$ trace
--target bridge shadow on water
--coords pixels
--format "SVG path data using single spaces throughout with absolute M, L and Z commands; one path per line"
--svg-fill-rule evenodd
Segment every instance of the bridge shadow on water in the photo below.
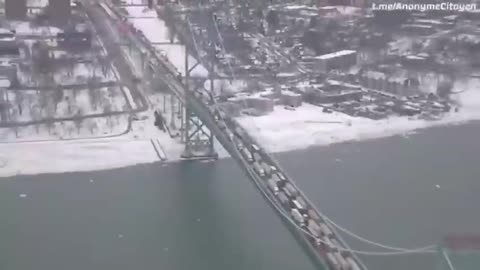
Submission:
M 0 179 L 0 213 L 2 217 L 0 224 L 0 270 L 131 270 L 135 269 L 214 270 L 230 269 L 234 270 L 255 269 L 289 270 L 293 269 L 314 270 L 313 266 L 271 209 L 252 184 L 232 160 L 221 160 L 215 163 L 188 162 L 174 163 L 164 166 L 160 163 L 134 166 L 120 169 L 92 172 L 20 176 Z

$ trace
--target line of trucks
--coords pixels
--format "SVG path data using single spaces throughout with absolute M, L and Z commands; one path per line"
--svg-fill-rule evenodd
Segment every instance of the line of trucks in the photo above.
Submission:
M 314 210 L 310 208 L 306 202 L 300 195 L 298 191 L 276 167 L 270 165 L 263 161 L 260 148 L 257 145 L 253 144 L 248 148 L 244 146 L 242 141 L 237 140 L 236 144 L 242 155 L 251 165 L 254 171 L 266 181 L 266 185 L 275 196 L 285 209 L 289 211 L 292 218 L 298 225 L 307 230 L 312 235 L 307 237 L 317 248 L 316 250 L 325 258 L 331 268 L 338 270 L 361 270 L 354 258 L 349 252 L 342 252 L 337 247 L 342 247 L 329 227 L 322 220 Z
M 362 270 L 358 265 L 353 256 L 348 252 L 342 251 L 338 249 L 341 245 L 331 230 L 327 225 L 319 216 L 314 209 L 310 208 L 298 191 L 276 167 L 268 164 L 262 156 L 263 150 L 255 144 L 250 144 L 248 148 L 244 145 L 243 138 L 245 137 L 243 131 L 219 110 L 213 106 L 209 106 L 210 111 L 214 117 L 219 129 L 226 133 L 230 141 L 232 141 L 243 157 L 251 165 L 253 169 L 261 178 L 265 180 L 267 188 L 275 195 L 283 207 L 288 211 L 295 222 L 310 233 L 307 237 L 314 245 L 322 257 L 325 258 L 329 266 L 334 270 Z M 226 120 L 230 126 L 236 126 L 232 132 L 227 126 Z

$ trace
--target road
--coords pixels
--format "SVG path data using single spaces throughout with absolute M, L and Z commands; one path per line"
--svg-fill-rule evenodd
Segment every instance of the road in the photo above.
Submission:
M 61 117 L 59 118 L 44 118 L 40 120 L 37 120 L 25 122 L 0 122 L 0 128 L 9 128 L 26 126 L 33 125 L 51 123 L 55 122 L 72 121 L 82 121 L 86 119 L 96 118 L 103 117 L 117 116 L 118 115 L 128 114 L 131 112 L 125 111 L 119 111 L 115 112 L 110 112 L 94 114 L 87 115 L 81 116 Z
M 12 87 L 10 88 L 11 90 L 20 91 L 31 91 L 33 90 L 38 91 L 42 91 L 65 90 L 79 90 L 91 88 L 95 89 L 102 88 L 117 86 L 119 82 L 113 81 L 106 81 L 102 82 L 95 82 L 90 84 L 86 83 L 81 83 L 62 85 L 58 85 L 54 87 L 48 86 L 35 86 L 21 85 L 16 87 Z
M 123 85 L 130 89 L 134 100 L 139 102 L 136 107 L 137 107 L 136 111 L 145 111 L 148 107 L 148 101 L 139 88 L 138 81 L 126 59 L 123 56 L 122 49 L 117 45 L 115 33 L 111 27 L 108 20 L 98 7 L 87 0 L 84 4 L 85 11 L 94 26 L 96 31 L 107 51 L 108 55 L 119 74 L 119 79 Z

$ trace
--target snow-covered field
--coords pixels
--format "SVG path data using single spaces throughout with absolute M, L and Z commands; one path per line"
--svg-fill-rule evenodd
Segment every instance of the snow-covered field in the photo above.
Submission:
M 316 145 L 325 145 L 348 141 L 371 139 L 409 133 L 419 129 L 442 125 L 456 124 L 473 120 L 480 120 L 480 80 L 474 78 L 467 83 L 456 83 L 454 92 L 465 90 L 454 97 L 461 106 L 459 113 L 452 112 L 446 115 L 443 119 L 438 121 L 410 120 L 405 117 L 393 117 L 383 120 L 372 120 L 364 118 L 354 117 L 339 113 L 324 113 L 321 108 L 306 103 L 294 111 L 287 110 L 280 106 L 275 107 L 274 112 L 268 115 L 259 117 L 242 117 L 238 118 L 239 123 L 249 131 L 269 152 L 280 152 L 301 149 Z
M 4 128 L 0 128 L 0 143 L 10 143 L 21 142 L 42 141 L 65 140 L 83 139 L 90 138 L 109 137 L 119 135 L 128 131 L 129 114 L 122 114 L 108 117 L 98 117 L 90 118 L 74 121 L 48 122 L 42 124 Z
M 76 123 L 64 124 L 72 127 L 41 127 L 37 132 L 35 127 L 27 127 L 22 130 L 3 130 L 0 136 L 0 167 L 0 177 L 22 174 L 55 173 L 73 171 L 86 171 L 117 168 L 132 165 L 160 161 L 152 145 L 152 140 L 159 140 L 161 147 L 160 151 L 171 161 L 178 160 L 184 147 L 178 139 L 173 139 L 166 133 L 153 126 L 153 109 L 165 110 L 165 115 L 169 116 L 170 104 L 163 108 L 163 94 L 156 93 L 148 97 L 153 108 L 144 114 L 148 118 L 133 122 L 129 133 L 115 137 L 98 139 L 82 139 L 73 141 L 37 142 L 18 142 L 28 140 L 39 140 L 47 138 L 46 133 L 63 132 L 62 138 L 74 138 L 74 133 L 85 134 L 83 138 L 103 135 L 91 131 L 112 131 L 102 136 L 119 134 L 127 128 L 128 119 L 118 119 L 110 123 L 96 122 L 96 129 L 92 128 L 88 123 L 77 129 Z M 411 132 L 417 129 L 440 125 L 453 124 L 480 119 L 480 80 L 473 80 L 466 83 L 456 83 L 454 92 L 465 90 L 454 97 L 462 106 L 460 112 L 448 114 L 443 120 L 432 122 L 396 117 L 376 121 L 363 118 L 357 118 L 338 113 L 323 113 L 321 108 L 305 104 L 293 111 L 277 106 L 274 112 L 266 116 L 256 117 L 241 117 L 237 119 L 268 151 L 277 152 L 305 148 L 316 145 L 324 145 L 346 141 L 370 139 Z M 144 12 L 144 7 L 126 7 L 131 17 L 144 17 L 130 19 L 133 25 L 143 32 L 151 42 L 168 42 L 169 38 L 165 24 L 150 11 Z M 184 69 L 184 49 L 179 45 L 158 45 L 158 49 L 162 50 L 181 73 Z M 227 156 L 225 150 L 217 144 L 216 148 L 221 158 Z M 179 119 L 175 119 L 173 133 L 178 132 Z M 167 123 L 171 128 L 171 120 L 168 116 Z M 12 139 L 12 131 L 17 134 Z
M 43 76 L 46 78 L 37 78 L 40 76 L 32 74 L 30 70 L 19 69 L 18 76 L 20 85 L 25 86 L 41 86 L 49 83 L 52 84 L 61 85 L 82 84 L 86 83 L 90 80 L 95 80 L 95 82 L 101 82 L 116 81 L 115 75 L 109 66 L 102 68 L 101 64 L 94 63 L 90 64 L 84 63 L 71 63 L 73 65 L 67 66 L 52 73 L 48 74 L 50 76 Z
M 152 145 L 152 140 L 159 142 L 161 155 L 165 156 L 168 162 L 179 160 L 184 147 L 178 138 L 171 138 L 169 134 L 164 132 L 153 126 L 153 110 L 158 109 L 168 117 L 172 109 L 176 111 L 178 107 L 178 101 L 171 107 L 169 95 L 163 108 L 163 94 L 158 93 L 149 97 L 153 109 L 140 114 L 138 118 L 147 117 L 143 120 L 133 122 L 129 133 L 115 137 L 94 139 L 83 139 L 68 141 L 22 142 L 22 140 L 40 140 L 50 138 L 46 126 L 41 128 L 37 135 L 34 127 L 30 127 L 25 131 L 19 131 L 19 137 L 23 134 L 28 136 L 16 139 L 11 137 L 13 130 L 4 130 L 5 133 L 10 133 L 9 137 L 0 137 L 0 177 L 8 177 L 13 175 L 22 174 L 56 173 L 76 171 L 88 171 L 118 168 L 138 164 L 151 163 L 161 161 Z M 85 138 L 92 137 L 87 125 L 78 134 L 76 129 L 69 128 L 74 136 Z M 124 133 L 128 119 L 122 119 L 114 123 L 113 128 Z M 96 132 L 110 131 L 110 127 L 105 123 L 99 123 Z M 174 125 L 175 129 L 171 129 L 173 135 L 177 133 L 180 126 L 180 118 L 174 117 Z M 227 157 L 226 151 L 216 141 L 216 149 L 221 157 Z M 59 132 L 66 133 L 66 127 L 60 127 Z M 168 127 L 172 128 L 170 116 L 167 120 Z M 101 136 L 116 135 L 112 134 L 97 134 Z M 4 143 L 16 141 L 18 143 Z
M 39 91 L 33 90 L 0 90 L 0 100 L 8 100 L 11 105 L 8 111 L 8 121 L 21 122 L 37 121 L 48 118 L 62 118 L 78 116 L 84 116 L 112 112 L 120 112 L 128 110 L 128 105 L 120 87 L 116 86 L 102 88 L 89 90 L 87 89 L 54 91 L 52 90 L 43 90 Z
M 156 11 L 147 10 L 143 7 L 135 6 L 125 7 L 131 17 L 129 21 L 135 28 L 143 32 L 143 33 L 148 40 L 153 43 L 166 43 L 170 42 L 169 31 L 164 21 L 157 17 Z M 154 46 L 159 50 L 163 52 L 169 60 L 177 69 L 182 75 L 185 75 L 185 46 L 176 44 L 163 44 Z M 201 65 L 199 65 L 193 69 L 191 75 L 194 76 L 201 76 L 205 77 L 209 72 Z M 197 61 L 193 57 L 189 55 L 189 62 L 192 67 Z M 173 42 L 177 43 L 179 39 L 175 38 Z

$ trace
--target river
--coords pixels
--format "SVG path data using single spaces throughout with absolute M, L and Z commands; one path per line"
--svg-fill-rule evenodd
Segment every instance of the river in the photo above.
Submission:
M 189 270 L 261 269 L 270 270 L 314 269 L 313 265 L 274 212 L 232 160 L 221 160 L 215 163 L 150 164 L 99 172 L 52 174 L 0 178 L 0 270 L 129 270 L 136 269 Z M 371 141 L 348 143 L 316 148 L 277 155 L 280 161 L 297 183 L 322 211 L 343 226 L 360 235 L 379 242 L 402 247 L 422 246 L 440 241 L 443 236 L 453 233 L 480 233 L 480 217 L 478 209 L 480 202 L 480 169 L 478 156 L 480 152 L 480 124 L 428 129 L 405 139 L 401 136 Z M 362 257 L 371 270 L 436 269 L 439 258 L 432 255 L 411 255 L 395 257 Z M 356 249 L 371 250 L 371 247 L 347 238 Z

